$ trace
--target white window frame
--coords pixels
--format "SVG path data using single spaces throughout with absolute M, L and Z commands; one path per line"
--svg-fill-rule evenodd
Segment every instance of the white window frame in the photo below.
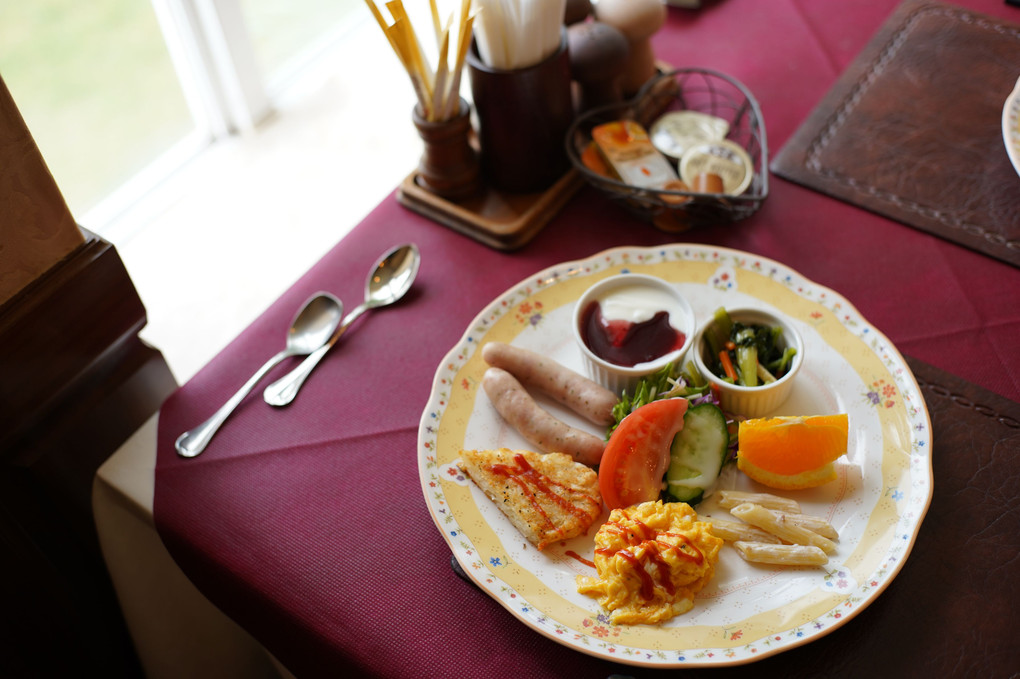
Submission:
M 185 91 L 185 96 L 196 120 L 215 139 L 234 132 L 249 133 L 272 111 L 262 73 L 243 19 L 243 14 L 238 0 L 151 0 L 170 52 L 170 56 Z

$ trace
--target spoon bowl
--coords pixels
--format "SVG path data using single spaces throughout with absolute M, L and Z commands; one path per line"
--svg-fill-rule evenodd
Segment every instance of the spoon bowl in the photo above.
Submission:
M 323 345 L 335 331 L 343 315 L 343 303 L 330 293 L 318 293 L 309 300 L 296 316 L 292 326 L 287 330 L 286 350 L 294 353 L 290 355 L 302 355 L 311 353 Z
M 219 428 L 254 387 L 272 368 L 288 357 L 308 355 L 326 343 L 337 329 L 343 315 L 343 304 L 337 297 L 325 292 L 320 292 L 308 300 L 296 315 L 287 333 L 285 348 L 271 358 L 215 413 L 204 423 L 180 436 L 175 443 L 176 451 L 183 457 L 194 457 L 202 453 Z
M 416 244 L 410 243 L 396 247 L 382 255 L 373 268 L 365 283 L 365 300 L 347 315 L 329 341 L 310 354 L 300 365 L 283 377 L 269 385 L 263 395 L 265 402 L 274 406 L 285 406 L 293 401 L 305 380 L 316 366 L 352 323 L 366 311 L 391 305 L 403 298 L 413 284 L 420 266 L 420 252 Z
M 410 289 L 416 277 L 420 264 L 420 252 L 415 244 L 407 244 L 398 247 L 385 254 L 378 263 L 375 269 L 366 281 L 365 290 L 365 301 L 351 312 L 351 316 L 360 315 L 358 309 L 363 306 L 367 308 L 376 308 L 392 304 L 400 300 Z

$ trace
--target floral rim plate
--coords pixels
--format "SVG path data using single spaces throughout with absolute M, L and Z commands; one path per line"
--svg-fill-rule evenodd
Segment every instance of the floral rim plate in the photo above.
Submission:
M 1004 142 L 1008 155 L 1016 172 L 1020 175 L 1020 78 L 1004 104 L 1002 118 L 1002 130 Z
M 506 291 L 479 314 L 437 370 L 431 394 L 419 425 L 418 464 L 424 497 L 432 517 L 462 567 L 474 582 L 528 627 L 575 650 L 620 663 L 661 668 L 732 665 L 750 662 L 801 645 L 835 630 L 873 601 L 901 571 L 932 497 L 931 432 L 929 417 L 916 381 L 898 351 L 841 296 L 806 279 L 784 265 L 748 253 L 693 244 L 676 244 L 653 248 L 618 248 L 546 269 Z M 594 527 L 584 536 L 536 551 L 456 466 L 461 449 L 529 446 L 499 418 L 479 385 L 486 366 L 477 351 L 486 341 L 502 341 L 539 351 L 580 372 L 583 368 L 569 331 L 571 311 L 583 291 L 600 279 L 624 271 L 648 273 L 674 283 L 693 305 L 699 324 L 718 306 L 752 305 L 787 315 L 805 338 L 805 361 L 793 394 L 776 414 L 848 413 L 852 427 L 847 455 L 839 460 L 839 479 L 819 489 L 784 493 L 799 500 L 803 511 L 826 517 L 839 532 L 838 549 L 825 568 L 754 566 L 743 561 L 730 546 L 724 547 L 713 581 L 697 597 L 694 610 L 660 625 L 615 626 L 595 600 L 575 592 L 575 575 L 595 573 L 583 560 L 592 560 Z M 731 468 L 720 478 L 719 487 L 752 490 L 752 482 Z M 703 516 L 727 516 L 710 496 L 696 508 Z M 586 425 L 550 401 L 535 399 L 574 426 Z

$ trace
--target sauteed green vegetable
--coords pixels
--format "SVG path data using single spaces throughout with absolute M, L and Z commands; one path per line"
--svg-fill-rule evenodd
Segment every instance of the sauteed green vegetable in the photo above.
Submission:
M 728 382 L 739 385 L 752 387 L 770 383 L 782 377 L 789 369 L 796 351 L 793 347 L 781 347 L 782 328 L 759 324 L 746 324 L 733 320 L 725 309 L 721 307 L 714 314 L 714 322 L 704 335 L 711 351 L 705 362 L 715 375 Z

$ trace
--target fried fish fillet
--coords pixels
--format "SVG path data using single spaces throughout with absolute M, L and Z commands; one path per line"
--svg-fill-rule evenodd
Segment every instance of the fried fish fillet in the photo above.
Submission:
M 496 505 L 525 537 L 540 550 L 555 542 L 584 534 L 602 512 L 602 506 L 597 474 L 587 466 L 573 461 L 570 456 L 562 453 L 543 454 L 529 451 L 502 448 L 495 450 L 462 450 L 459 466 Z

